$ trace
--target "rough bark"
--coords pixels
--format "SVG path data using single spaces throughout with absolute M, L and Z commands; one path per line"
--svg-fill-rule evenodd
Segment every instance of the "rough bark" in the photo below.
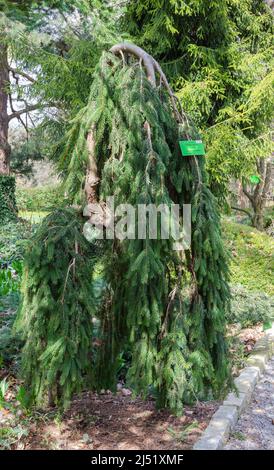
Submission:
M 109 51 L 116 55 L 121 54 L 123 55 L 124 53 L 133 55 L 140 60 L 143 64 L 144 68 L 146 72 L 147 79 L 151 82 L 152 86 L 156 87 L 156 73 L 160 76 L 160 81 L 166 89 L 170 97 L 173 109 L 174 114 L 177 122 L 182 122 L 183 118 L 177 106 L 177 99 L 173 92 L 163 71 L 160 65 L 152 56 L 147 53 L 141 48 L 131 43 L 124 42 L 113 46 Z
M 100 179 L 94 155 L 95 141 L 95 128 L 91 127 L 87 136 L 87 145 L 89 157 L 85 182 L 85 192 L 87 205 L 85 209 L 85 215 L 89 217 L 89 221 L 93 224 L 100 226 L 107 226 L 110 224 L 112 217 L 106 205 L 97 199 L 97 187 L 100 181 Z M 181 122 L 182 118 L 177 107 L 176 98 L 158 62 L 151 56 L 138 46 L 125 42 L 126 43 L 115 44 L 110 50 L 113 54 L 117 55 L 121 54 L 124 61 L 124 54 L 132 55 L 141 61 L 145 70 L 148 79 L 155 88 L 156 85 L 156 73 L 158 74 L 171 99 L 174 113 L 177 120 Z
M 113 46 L 110 50 L 113 54 L 117 55 L 124 52 L 133 55 L 141 60 L 142 60 L 146 73 L 148 79 L 152 84 L 154 86 L 156 85 L 155 72 L 154 67 L 153 58 L 141 48 L 135 45 L 130 43 L 125 42 Z
M 87 140 L 88 158 L 89 156 L 85 185 L 85 190 L 87 203 L 97 203 L 97 199 L 96 188 L 100 180 L 98 174 L 97 165 L 94 156 L 95 143 L 94 134 L 95 130 L 93 126 L 89 132 L 87 136 Z
M 108 207 L 104 202 L 98 200 L 97 189 L 100 179 L 98 175 L 98 171 L 96 161 L 94 156 L 95 144 L 95 127 L 93 126 L 90 130 L 87 136 L 88 164 L 86 175 L 85 186 L 85 192 L 87 205 L 85 208 L 84 215 L 88 216 L 90 223 L 99 227 L 107 227 L 111 223 L 112 217 Z
M 93 224 L 106 227 L 111 223 L 112 217 L 108 208 L 104 203 L 97 200 L 97 187 L 100 182 L 100 178 L 98 174 L 98 170 L 94 156 L 95 140 L 95 128 L 91 127 L 87 136 L 87 145 L 89 158 L 88 163 L 85 184 L 85 192 L 87 204 L 84 215 L 89 216 L 89 221 Z M 151 83 L 153 87 L 156 87 L 156 72 L 161 80 L 160 81 L 166 89 L 170 97 L 175 117 L 178 122 L 182 122 L 184 119 L 178 108 L 176 98 L 169 84 L 167 79 L 158 62 L 141 48 L 131 43 L 124 42 L 114 45 L 110 50 L 113 54 L 122 56 L 123 61 L 125 61 L 124 55 L 132 55 L 140 60 L 145 70 L 147 78 Z M 145 123 L 144 127 L 148 135 L 148 139 L 150 139 L 150 132 L 149 123 Z
M 0 38 L 0 175 L 8 175 L 10 171 L 10 146 L 8 142 L 8 129 L 9 125 L 8 106 L 8 97 L 9 77 L 9 73 L 7 51 L 7 47 L 3 42 L 1 45 L 1 35 Z
M 264 211 L 271 187 L 272 181 L 272 159 L 268 158 L 264 159 L 262 158 L 257 160 L 257 170 L 260 177 L 260 181 L 255 187 L 253 191 L 248 189 L 246 185 L 243 182 L 243 191 L 246 196 L 249 200 L 253 210 L 252 225 L 259 230 L 264 230 Z

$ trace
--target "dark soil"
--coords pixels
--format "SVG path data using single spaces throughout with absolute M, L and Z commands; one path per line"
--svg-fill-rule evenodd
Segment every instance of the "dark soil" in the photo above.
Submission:
M 51 417 L 44 414 L 44 419 L 36 420 L 29 425 L 29 434 L 26 439 L 20 441 L 19 448 L 30 449 L 94 449 L 105 450 L 124 449 L 144 450 L 187 449 L 191 448 L 207 425 L 212 415 L 218 407 L 218 402 L 200 403 L 193 407 L 186 407 L 182 417 L 175 417 L 166 411 L 157 411 L 152 400 L 133 399 L 129 396 L 125 396 L 120 392 L 116 395 L 108 393 L 98 395 L 87 392 L 74 400 L 68 412 L 67 412 L 58 423 L 58 416 Z M 191 425 L 191 429 L 187 429 Z

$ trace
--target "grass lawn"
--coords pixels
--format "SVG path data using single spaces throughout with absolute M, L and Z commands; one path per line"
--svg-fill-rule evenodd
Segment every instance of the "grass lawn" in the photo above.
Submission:
M 48 213 L 47 211 L 34 211 L 20 210 L 19 213 L 19 217 L 25 220 L 26 220 L 32 224 L 35 224 L 41 222 L 42 220 Z
M 227 248 L 231 256 L 231 284 L 241 284 L 251 291 L 262 291 L 270 295 L 274 295 L 273 274 L 274 263 L 273 262 L 274 240 L 266 234 L 246 225 L 233 222 L 224 219 L 222 223 L 225 242 Z

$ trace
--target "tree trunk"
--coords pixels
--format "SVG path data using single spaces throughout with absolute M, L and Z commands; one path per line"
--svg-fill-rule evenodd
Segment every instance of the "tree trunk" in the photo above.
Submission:
M 10 169 L 10 146 L 8 142 L 8 129 L 9 125 L 8 108 L 8 97 L 9 77 L 9 73 L 7 51 L 7 46 L 1 42 L 1 35 L 0 37 L 0 175 L 9 175 Z
M 8 112 L 9 80 L 8 52 L 3 35 L 0 34 L 0 226 L 11 220 L 15 220 L 17 216 L 16 200 L 15 195 L 15 181 L 14 177 L 10 176 L 10 157 L 11 149 L 8 140 L 9 117 Z
M 257 160 L 256 164 L 258 173 L 260 176 L 260 181 L 255 187 L 253 191 L 248 190 L 243 181 L 242 185 L 244 194 L 246 195 L 250 202 L 253 210 L 252 225 L 259 230 L 264 230 L 264 211 L 269 194 L 271 189 L 272 177 L 272 157 L 265 159 L 261 158 Z
M 262 200 L 258 201 L 255 200 L 252 206 L 254 213 L 253 217 L 252 218 L 252 225 L 259 230 L 261 230 L 261 232 L 264 228 L 264 212 L 265 204 Z

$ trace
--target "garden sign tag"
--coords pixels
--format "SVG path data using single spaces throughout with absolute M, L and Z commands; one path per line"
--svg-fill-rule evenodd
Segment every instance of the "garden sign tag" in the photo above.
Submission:
M 200 140 L 182 140 L 184 141 L 179 141 L 181 152 L 183 156 L 188 156 L 205 155 L 205 150 L 203 142 Z
M 251 174 L 250 179 L 251 184 L 259 184 L 260 182 L 260 177 L 256 175 L 252 175 Z

